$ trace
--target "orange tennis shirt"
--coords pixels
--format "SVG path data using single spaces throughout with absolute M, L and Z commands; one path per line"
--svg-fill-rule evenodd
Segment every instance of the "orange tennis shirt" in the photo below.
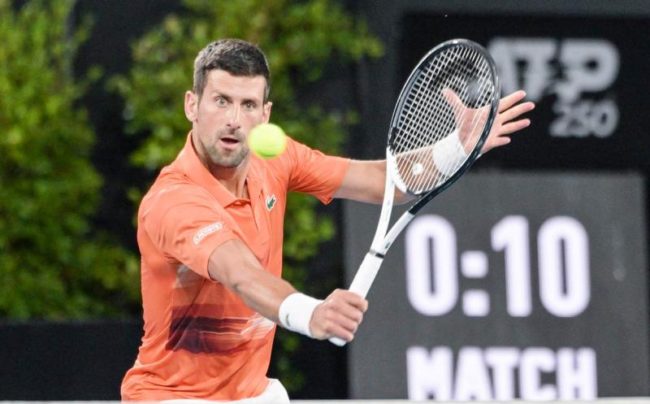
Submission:
M 240 298 L 218 282 L 211 280 L 208 274 L 208 259 L 215 248 L 230 239 L 241 239 L 252 250 L 266 271 L 281 277 L 282 267 L 283 223 L 288 190 L 312 194 L 324 203 L 328 203 L 341 184 L 349 163 L 348 159 L 328 156 L 290 139 L 285 153 L 274 159 L 264 160 L 251 156 L 246 182 L 250 199 L 239 199 L 226 190 L 201 163 L 193 147 L 190 134 L 185 146 L 173 163 L 163 169 L 139 206 L 137 235 L 141 256 L 141 272 L 144 326 L 144 333 L 135 364 L 125 375 L 121 390 L 123 400 L 157 400 L 187 398 L 214 400 L 232 400 L 258 396 L 268 386 L 267 374 L 275 331 L 275 324 L 247 307 Z

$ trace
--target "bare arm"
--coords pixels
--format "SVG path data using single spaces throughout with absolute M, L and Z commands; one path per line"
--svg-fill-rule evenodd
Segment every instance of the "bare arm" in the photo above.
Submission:
M 370 203 L 378 204 L 382 202 L 385 186 L 386 164 L 385 160 L 364 161 L 352 160 L 340 188 L 336 193 L 335 197 Z M 510 143 L 510 135 L 523 129 L 530 125 L 530 120 L 521 116 L 535 108 L 533 102 L 522 102 L 526 94 L 522 91 L 516 91 L 500 99 L 498 113 L 490 133 L 481 151 L 484 154 L 490 150 Z M 413 198 L 409 195 L 405 194 L 396 189 L 395 203 L 404 203 Z M 451 99 L 452 94 L 450 94 L 450 103 L 459 102 Z
M 290 294 L 296 292 L 295 288 L 285 280 L 279 278 L 264 270 L 255 256 L 243 242 L 235 239 L 226 242 L 215 249 L 210 256 L 208 267 L 209 274 L 212 279 L 220 282 L 241 297 L 247 306 L 274 322 L 278 322 L 278 309 L 282 301 Z
M 376 160 L 368 161 L 352 160 L 341 186 L 335 194 L 335 198 L 340 198 L 353 200 L 361 202 L 380 204 L 383 199 L 385 185 L 386 165 L 386 160 Z M 396 203 L 404 203 L 412 197 L 396 189 L 395 199 Z
M 212 279 L 220 282 L 239 296 L 247 306 L 276 323 L 280 323 L 278 315 L 281 304 L 289 296 L 297 292 L 295 288 L 288 282 L 265 271 L 253 253 L 242 241 L 236 239 L 225 242 L 214 250 L 209 258 L 208 271 Z M 354 293 L 344 290 L 335 290 L 313 311 L 309 325 L 312 337 L 319 339 L 325 339 L 336 336 L 350 342 L 363 317 L 363 312 L 367 311 L 367 301 Z

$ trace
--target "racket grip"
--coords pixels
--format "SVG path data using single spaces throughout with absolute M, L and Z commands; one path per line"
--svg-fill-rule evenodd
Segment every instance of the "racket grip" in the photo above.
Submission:
M 373 282 L 383 261 L 383 258 L 369 252 L 365 256 L 349 288 L 349 290 L 365 298 L 366 297 Z
M 383 258 L 371 253 L 367 253 L 364 258 L 350 286 L 349 290 L 365 298 L 366 297 L 373 282 L 383 261 Z M 341 347 L 345 345 L 347 342 L 337 337 L 333 337 L 328 340 L 334 344 Z
M 342 347 L 347 343 L 346 341 L 340 338 L 336 337 L 333 337 L 329 339 L 330 342 L 337 346 Z

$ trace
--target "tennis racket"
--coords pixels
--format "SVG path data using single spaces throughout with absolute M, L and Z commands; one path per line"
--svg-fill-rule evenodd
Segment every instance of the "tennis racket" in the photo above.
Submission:
M 419 62 L 406 81 L 397 100 L 391 120 L 386 151 L 386 177 L 384 198 L 376 232 L 368 252 L 365 256 L 348 290 L 365 297 L 374 281 L 386 253 L 396 238 L 417 213 L 431 200 L 458 180 L 478 158 L 482 147 L 490 131 L 498 110 L 500 91 L 495 64 L 488 52 L 478 44 L 466 39 L 454 39 L 440 44 L 428 52 Z M 410 208 L 400 216 L 387 232 L 394 200 L 395 188 L 417 198 Z M 335 337 L 329 340 L 336 345 L 343 346 L 345 341 Z

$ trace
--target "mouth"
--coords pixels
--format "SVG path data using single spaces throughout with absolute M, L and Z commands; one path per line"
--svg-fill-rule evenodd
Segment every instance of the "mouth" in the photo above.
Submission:
M 241 141 L 238 137 L 229 135 L 227 135 L 220 138 L 219 137 L 219 142 L 224 148 L 231 149 L 237 147 L 241 142 Z

